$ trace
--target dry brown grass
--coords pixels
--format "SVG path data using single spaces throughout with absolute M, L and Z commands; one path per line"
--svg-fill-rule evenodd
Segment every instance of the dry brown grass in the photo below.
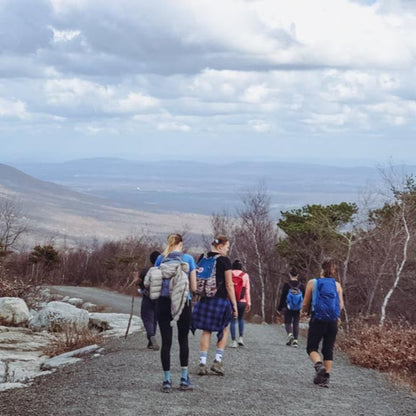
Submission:
M 348 334 L 340 335 L 337 340 L 337 347 L 348 355 L 352 363 L 367 368 L 373 369 L 390 374 L 392 378 L 396 381 L 407 384 L 416 392 L 416 329 L 403 324 L 389 324 L 382 327 L 370 324 L 357 320 L 350 325 L 350 329 Z
M 50 344 L 43 349 L 43 353 L 48 356 L 51 357 L 87 346 L 95 344 L 100 344 L 103 340 L 103 335 L 96 330 L 90 329 L 80 329 L 73 325 L 65 325 L 59 333 L 55 333 L 55 338 Z

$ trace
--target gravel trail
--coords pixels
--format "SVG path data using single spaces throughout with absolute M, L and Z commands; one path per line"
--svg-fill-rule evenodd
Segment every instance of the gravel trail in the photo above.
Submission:
M 307 358 L 302 338 L 298 349 L 285 346 L 285 331 L 281 326 L 246 324 L 245 346 L 237 349 L 227 348 L 224 355 L 226 375 L 222 377 L 212 375 L 201 377 L 194 375 L 199 353 L 199 330 L 195 336 L 190 335 L 190 363 L 191 375 L 196 386 L 194 392 L 182 392 L 178 390 L 180 371 L 175 327 L 172 354 L 172 375 L 174 390 L 170 395 L 160 392 L 162 374 L 159 352 L 146 349 L 146 338 L 144 333 L 130 335 L 126 341 L 123 337 L 106 341 L 104 354 L 96 358 L 88 358 L 77 364 L 63 368 L 52 374 L 37 378 L 31 387 L 0 393 L 0 416 L 15 416 L 34 415 L 39 416 L 66 415 L 96 416 L 165 415 L 263 415 L 276 415 L 293 416 L 306 415 L 371 416 L 416 415 L 416 395 L 405 388 L 395 386 L 383 375 L 377 372 L 353 366 L 342 356 L 336 355 L 330 389 L 321 388 L 312 384 L 313 368 Z M 212 361 L 215 350 L 213 338 L 208 360 Z M 125 296 L 125 303 L 129 305 L 129 297 Z

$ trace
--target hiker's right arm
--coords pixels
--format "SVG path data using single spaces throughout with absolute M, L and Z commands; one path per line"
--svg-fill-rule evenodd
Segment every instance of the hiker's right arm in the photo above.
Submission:
M 302 306 L 302 314 L 307 314 L 309 310 L 310 305 L 312 296 L 312 292 L 314 283 L 313 279 L 308 281 L 306 288 L 304 300 Z
M 189 287 L 191 294 L 195 292 L 196 290 L 196 271 L 195 269 L 191 271 L 189 275 Z
M 283 287 L 282 292 L 277 310 L 279 313 L 286 305 L 286 300 L 289 289 L 289 286 L 286 282 Z

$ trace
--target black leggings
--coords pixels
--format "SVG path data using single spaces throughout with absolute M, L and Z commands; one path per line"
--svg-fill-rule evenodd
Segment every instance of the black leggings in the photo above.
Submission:
M 161 359 L 163 371 L 170 371 L 170 353 L 172 344 L 173 332 L 173 328 L 171 324 L 172 317 L 171 312 L 171 298 L 160 297 L 158 301 L 158 310 L 157 317 L 162 340 L 161 353 Z M 191 321 L 191 308 L 188 300 L 183 310 L 177 323 L 178 333 L 179 353 L 180 363 L 181 367 L 188 367 L 189 351 L 188 337 Z
M 323 340 L 322 345 L 322 349 L 323 359 L 326 361 L 333 361 L 333 350 L 338 329 L 337 321 L 323 321 L 317 320 L 312 317 L 309 324 L 309 327 L 307 343 L 307 353 L 309 354 L 314 351 L 318 352 L 320 341 Z

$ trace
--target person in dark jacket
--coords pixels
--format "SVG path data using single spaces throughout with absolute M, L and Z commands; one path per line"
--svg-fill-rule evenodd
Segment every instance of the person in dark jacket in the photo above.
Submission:
M 296 267 L 292 267 L 289 272 L 289 281 L 284 284 L 279 304 L 277 308 L 278 312 L 284 311 L 285 327 L 287 334 L 287 341 L 286 345 L 296 347 L 298 347 L 299 324 L 300 318 L 301 306 L 301 302 L 298 310 L 290 309 L 287 304 L 287 299 L 289 290 L 293 288 L 297 288 L 302 294 L 302 301 L 305 292 L 305 288 L 303 284 L 299 282 L 299 273 Z
M 157 351 L 160 349 L 156 339 L 157 325 L 157 318 L 156 314 L 157 304 L 157 300 L 150 299 L 148 290 L 144 286 L 144 279 L 150 267 L 144 269 L 140 272 L 138 280 L 139 286 L 139 292 L 143 295 L 142 299 L 141 308 L 141 317 L 146 331 L 148 342 L 147 348 Z M 155 264 L 156 260 L 161 253 L 157 251 L 153 251 L 150 255 L 150 259 L 151 267 Z

